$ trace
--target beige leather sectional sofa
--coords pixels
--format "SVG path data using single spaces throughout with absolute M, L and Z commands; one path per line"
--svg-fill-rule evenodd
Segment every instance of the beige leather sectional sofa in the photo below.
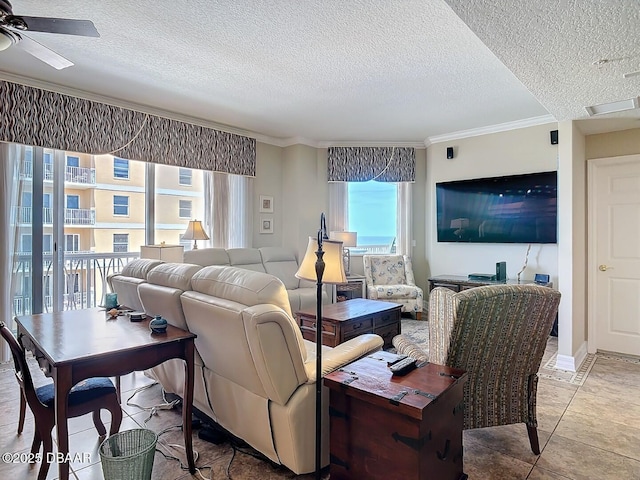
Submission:
M 194 406 L 236 436 L 241 438 L 273 461 L 284 465 L 297 474 L 309 473 L 315 469 L 315 384 L 316 380 L 315 343 L 304 340 L 292 314 L 289 293 L 281 280 L 267 273 L 227 266 L 202 266 L 191 264 L 159 264 L 153 260 L 134 260 L 121 274 L 110 278 L 112 286 L 135 288 L 142 308 L 148 315 L 162 315 L 172 324 L 196 333 Z M 323 372 L 328 373 L 382 347 L 382 337 L 367 333 L 333 348 L 323 347 Z M 156 367 L 148 373 L 158 380 L 165 390 L 183 396 L 184 368 L 182 360 L 171 360 Z M 329 436 L 328 393 L 324 388 L 322 465 L 329 464 Z M 146 278 L 127 278 L 130 273 L 141 275 Z
M 291 311 L 294 313 L 301 310 L 312 308 L 316 305 L 316 283 L 299 279 L 295 277 L 299 264 L 295 254 L 292 250 L 281 247 L 263 247 L 261 248 L 236 248 L 232 249 L 214 248 L 209 248 L 186 251 L 184 255 L 184 262 L 204 266 L 218 265 L 231 266 L 270 274 L 279 278 L 284 284 L 288 293 Z M 330 297 L 323 290 L 323 303 L 330 303 Z

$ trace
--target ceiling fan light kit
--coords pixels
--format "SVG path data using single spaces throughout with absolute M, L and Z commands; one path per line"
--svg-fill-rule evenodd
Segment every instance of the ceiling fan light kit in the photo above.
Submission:
M 94 24 L 88 20 L 82 20 L 42 17 L 18 16 L 13 14 L 12 6 L 9 0 L 0 0 L 0 51 L 5 50 L 15 44 L 19 44 L 20 48 L 33 56 L 57 69 L 62 69 L 74 64 L 70 61 L 36 41 L 25 35 L 24 32 L 38 32 L 93 37 L 100 36 Z
M 3 51 L 19 41 L 18 35 L 10 31 L 0 28 L 0 51 Z

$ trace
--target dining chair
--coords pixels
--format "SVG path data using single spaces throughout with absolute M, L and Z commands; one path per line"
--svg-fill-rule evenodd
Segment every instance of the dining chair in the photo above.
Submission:
M 13 357 L 15 369 L 15 375 L 21 389 L 20 413 L 18 425 L 18 435 L 23 431 L 26 404 L 28 404 L 34 416 L 35 427 L 31 453 L 35 455 L 43 444 L 42 463 L 37 479 L 42 480 L 46 478 L 49 467 L 47 459 L 47 454 L 52 451 L 52 441 L 51 432 L 55 424 L 55 394 L 53 382 L 35 389 L 25 355 L 25 350 L 20 341 L 16 339 L 5 323 L 0 321 L 0 331 L 3 338 L 9 345 Z M 92 412 L 94 425 L 100 436 L 105 436 L 106 430 L 100 418 L 100 410 L 104 408 L 110 411 L 111 417 L 110 436 L 118 432 L 122 419 L 122 411 L 116 395 L 116 389 L 109 378 L 97 377 L 84 380 L 75 385 L 71 390 L 68 397 L 68 418 L 78 417 Z
M 464 389 L 464 429 L 471 429 L 521 423 L 526 425 L 532 452 L 539 456 L 540 450 L 537 429 L 536 402 L 538 372 L 552 326 L 556 317 L 561 294 L 552 288 L 533 285 L 512 285 L 502 284 L 472 288 L 458 293 L 443 287 L 432 289 L 429 299 L 429 315 L 427 328 L 429 336 L 428 349 L 424 349 L 405 335 L 397 335 L 392 341 L 398 353 L 408 355 L 416 359 L 465 370 L 469 374 Z

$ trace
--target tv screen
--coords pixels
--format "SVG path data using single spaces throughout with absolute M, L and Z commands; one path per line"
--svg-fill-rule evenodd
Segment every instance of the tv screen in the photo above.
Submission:
M 438 242 L 522 243 L 557 243 L 557 171 L 518 175 L 436 183 L 437 233 Z

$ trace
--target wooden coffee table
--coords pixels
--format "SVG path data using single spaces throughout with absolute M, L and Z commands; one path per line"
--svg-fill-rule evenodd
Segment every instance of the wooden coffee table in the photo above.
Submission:
M 380 335 L 384 341 L 384 348 L 390 348 L 393 337 L 401 333 L 401 305 L 393 303 L 374 300 L 363 299 L 359 298 L 322 306 L 322 341 L 323 345 L 334 347 L 356 336 L 367 333 L 374 333 Z M 316 308 L 295 312 L 296 319 L 306 340 L 315 341 L 316 337 Z

